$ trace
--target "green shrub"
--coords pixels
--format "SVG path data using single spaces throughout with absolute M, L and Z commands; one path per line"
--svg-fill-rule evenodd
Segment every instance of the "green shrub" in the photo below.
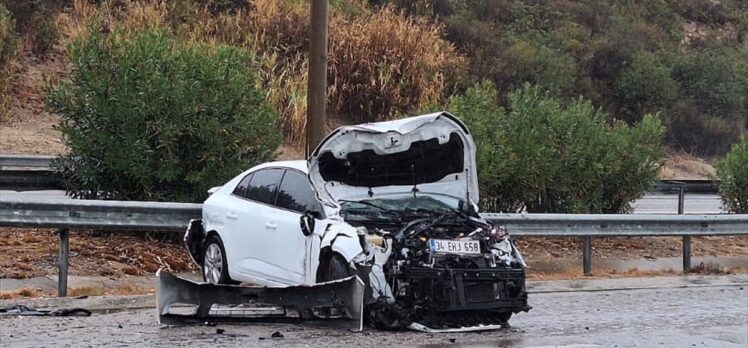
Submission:
M 5 63 L 14 55 L 15 55 L 17 43 L 17 37 L 14 31 L 15 23 L 9 11 L 0 3 L 0 63 Z
M 526 82 L 543 87 L 555 95 L 562 96 L 569 96 L 574 95 L 573 90 L 575 79 L 575 66 L 572 57 L 562 52 L 541 45 L 536 42 L 519 41 L 510 45 L 503 55 L 507 69 L 503 80 L 500 85 L 509 90 L 514 90 L 522 87 Z
M 453 1 L 447 0 L 369 0 L 377 6 L 393 5 L 413 16 L 427 16 L 445 24 L 446 37 L 468 58 L 468 83 L 489 79 L 500 89 L 502 104 L 506 103 L 507 95 L 527 82 L 541 86 L 557 97 L 583 97 L 604 109 L 615 118 L 637 123 L 645 113 L 659 112 L 679 129 L 689 129 L 687 134 L 676 134 L 675 129 L 669 129 L 668 141 L 676 148 L 689 148 L 700 154 L 721 154 L 736 140 L 732 133 L 743 134 L 748 127 L 745 82 L 748 77 L 748 55 L 733 53 L 741 50 L 746 53 L 748 30 L 748 7 L 745 0 L 646 0 L 624 1 L 609 0 L 559 1 L 496 0 Z M 706 129 L 709 134 L 722 134 L 725 126 L 735 128 L 729 137 L 711 140 L 697 133 L 698 129 Z M 685 117 L 677 113 L 684 106 L 694 112 Z M 711 47 L 712 54 L 698 53 L 705 47 Z M 695 133 L 700 140 L 690 140 Z M 698 124 L 685 124 L 695 119 Z
M 465 94 L 451 98 L 449 109 L 464 120 L 472 131 L 478 147 L 477 156 L 482 199 L 485 210 L 512 212 L 525 209 L 529 212 L 562 213 L 615 213 L 627 211 L 631 201 L 642 196 L 653 184 L 663 153 L 661 143 L 664 129 L 657 118 L 647 115 L 636 126 L 628 126 L 620 122 L 609 124 L 605 122 L 607 115 L 584 100 L 576 100 L 565 106 L 557 99 L 549 97 L 537 87 L 528 86 L 509 94 L 508 111 L 497 107 L 498 92 L 489 82 L 466 90 Z
M 678 9 L 682 16 L 690 20 L 713 26 L 722 25 L 727 21 L 729 14 L 728 9 L 718 1 L 706 0 L 690 0 L 686 1 L 674 0 L 670 0 L 675 3 L 675 8 Z
M 719 188 L 721 199 L 724 206 L 730 212 L 742 214 L 748 214 L 748 137 L 744 137 L 741 142 L 735 144 L 730 151 L 724 158 L 717 162 L 715 166 L 717 175 L 720 181 Z
M 731 145 L 738 141 L 741 135 L 741 129 L 745 129 L 745 125 L 741 126 L 739 120 L 729 120 L 704 114 L 692 102 L 679 102 L 671 110 L 666 113 L 666 124 L 668 129 L 667 142 L 671 144 L 677 149 L 700 156 L 709 157 L 724 154 L 730 149 Z
M 748 112 L 748 70 L 746 61 L 748 54 L 738 52 L 732 49 L 709 49 L 685 55 L 676 63 L 673 72 L 675 79 L 679 81 L 685 93 L 696 102 L 703 113 L 727 119 L 744 117 Z
M 620 76 L 616 81 L 616 95 L 624 113 L 629 121 L 637 121 L 646 113 L 653 113 L 662 112 L 670 108 L 679 96 L 678 84 L 670 76 L 670 69 L 659 61 L 655 54 L 644 51 L 640 51 L 633 56 L 628 66 L 622 71 Z
M 204 198 L 209 187 L 220 184 L 251 165 L 272 159 L 280 141 L 276 117 L 264 100 L 264 95 L 254 87 L 257 83 L 255 75 L 247 69 L 247 58 L 242 50 L 228 46 L 215 47 L 192 43 L 182 43 L 171 37 L 168 30 L 153 27 L 128 36 L 116 28 L 108 35 L 91 30 L 89 36 L 76 39 L 69 46 L 72 68 L 71 80 L 50 88 L 48 102 L 50 108 L 61 116 L 60 128 L 64 142 L 70 152 L 56 161 L 55 166 L 64 180 L 69 194 L 76 197 L 117 199 L 198 201 Z
M 0 3 L 0 121 L 5 117 L 8 111 L 7 105 L 9 100 L 8 95 L 8 91 L 10 88 L 10 82 L 13 72 L 12 64 L 9 64 L 16 53 L 17 45 L 17 37 L 14 31 L 15 24 L 10 12 Z
M 44 55 L 51 50 L 60 37 L 59 32 L 52 18 L 52 15 L 46 11 L 37 11 L 32 17 L 32 31 L 33 35 L 32 40 L 33 44 L 32 49 L 35 54 L 40 55 Z

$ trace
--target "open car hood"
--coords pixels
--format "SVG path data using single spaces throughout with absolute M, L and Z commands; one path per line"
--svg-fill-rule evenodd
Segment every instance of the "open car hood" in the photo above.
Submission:
M 308 159 L 309 177 L 321 201 L 329 205 L 338 206 L 338 200 L 358 200 L 385 195 L 408 193 L 416 194 L 423 193 L 444 194 L 464 199 L 469 197 L 470 203 L 478 202 L 478 184 L 474 142 L 466 126 L 454 116 L 445 111 L 431 114 L 384 122 L 340 127 L 327 136 L 317 147 Z

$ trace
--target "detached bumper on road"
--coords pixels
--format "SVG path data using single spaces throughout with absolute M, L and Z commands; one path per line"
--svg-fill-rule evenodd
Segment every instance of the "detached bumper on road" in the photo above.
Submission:
M 237 321 L 290 320 L 307 319 L 310 313 L 320 308 L 335 308 L 342 316 L 341 326 L 357 331 L 363 330 L 364 283 L 356 276 L 310 286 L 274 287 L 256 287 L 229 285 L 215 285 L 207 283 L 199 283 L 178 277 L 160 269 L 156 274 L 156 295 L 159 323 L 170 325 L 180 325 L 222 321 Z

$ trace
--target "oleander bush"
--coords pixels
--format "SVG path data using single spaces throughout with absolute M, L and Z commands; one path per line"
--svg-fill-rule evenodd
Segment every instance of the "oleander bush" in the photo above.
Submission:
M 732 213 L 744 214 L 748 214 L 748 138 L 744 137 L 741 142 L 735 144 L 723 159 L 719 160 L 715 166 L 717 175 L 719 179 L 719 190 L 722 202 L 725 208 Z
M 246 66 L 248 58 L 244 51 L 232 46 L 185 42 L 176 38 L 166 28 L 154 26 L 129 34 L 115 26 L 110 33 L 92 30 L 74 40 L 69 46 L 72 69 L 70 80 L 49 88 L 48 103 L 50 109 L 61 116 L 60 130 L 69 152 L 54 163 L 64 182 L 69 194 L 75 197 L 136 200 L 179 201 L 200 201 L 206 197 L 208 188 L 222 183 L 250 166 L 273 159 L 281 139 L 276 114 L 265 100 L 265 94 L 257 88 L 257 75 Z
M 644 195 L 652 186 L 664 155 L 662 141 L 665 130 L 657 116 L 647 115 L 638 123 L 630 125 L 620 121 L 609 121 L 605 112 L 581 98 L 567 104 L 551 96 L 539 87 L 527 85 L 509 94 L 506 108 L 498 107 L 499 93 L 490 82 L 484 82 L 451 99 L 448 109 L 466 122 L 476 141 L 481 200 L 484 210 L 510 212 L 526 211 L 537 213 L 620 213 L 630 210 L 630 202 Z

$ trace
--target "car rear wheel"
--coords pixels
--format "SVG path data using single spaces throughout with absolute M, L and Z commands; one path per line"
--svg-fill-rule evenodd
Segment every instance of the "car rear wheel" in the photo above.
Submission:
M 204 249 L 202 268 L 203 279 L 207 282 L 213 284 L 228 284 L 232 283 L 228 273 L 228 265 L 225 252 L 225 249 L 221 240 L 218 236 L 213 235 L 206 241 Z

